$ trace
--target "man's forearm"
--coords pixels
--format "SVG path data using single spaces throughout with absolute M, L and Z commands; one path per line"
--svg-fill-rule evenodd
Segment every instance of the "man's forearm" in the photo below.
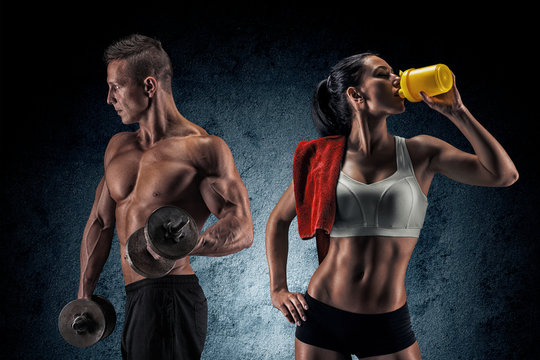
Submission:
M 251 246 L 253 242 L 253 228 L 251 220 L 229 213 L 224 216 L 213 225 L 206 230 L 200 237 L 197 245 L 190 255 L 209 256 L 217 257 L 232 254 Z
M 110 252 L 114 230 L 114 226 L 105 227 L 98 219 L 90 220 L 85 229 L 81 243 L 80 260 L 81 265 L 80 280 L 78 298 L 90 298 L 96 286 L 103 267 L 106 262 Z

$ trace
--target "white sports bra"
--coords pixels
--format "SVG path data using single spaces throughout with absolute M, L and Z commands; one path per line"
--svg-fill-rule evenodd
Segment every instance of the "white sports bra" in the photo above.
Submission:
M 371 184 L 367 184 L 354 180 L 341 171 L 336 188 L 336 211 L 334 224 L 330 233 L 330 237 L 369 236 L 418 237 L 423 224 L 428 203 L 426 196 L 422 191 L 416 179 L 404 138 L 395 135 L 397 171 L 390 176 L 380 181 Z

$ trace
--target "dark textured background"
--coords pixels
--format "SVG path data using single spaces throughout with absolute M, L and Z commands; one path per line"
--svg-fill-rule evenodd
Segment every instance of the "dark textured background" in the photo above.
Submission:
M 464 185 L 436 175 L 430 190 L 428 212 L 423 230 L 408 269 L 406 283 L 413 324 L 424 359 L 534 359 L 539 357 L 539 271 L 537 166 L 538 146 L 533 126 L 538 120 L 537 57 L 532 55 L 533 41 L 538 35 L 528 9 L 484 9 L 475 13 L 452 6 L 417 17 L 408 7 L 396 8 L 383 4 L 370 8 L 359 2 L 343 7 L 319 8 L 272 4 L 251 9 L 203 3 L 196 7 L 178 4 L 176 9 L 128 11 L 121 7 L 81 5 L 76 9 L 42 4 L 30 9 L 2 5 L 2 93 L 1 102 L 2 166 L 2 251 L 1 270 L 3 347 L 0 357 L 19 359 L 119 359 L 125 296 L 120 268 L 119 249 L 116 240 L 95 292 L 110 298 L 119 316 L 115 333 L 90 349 L 77 349 L 64 342 L 57 330 L 57 316 L 62 307 L 77 295 L 80 239 L 92 202 L 95 188 L 102 175 L 102 159 L 108 139 L 117 132 L 137 129 L 124 126 L 106 102 L 105 68 L 101 60 L 103 49 L 118 37 L 137 32 L 159 38 L 171 57 L 174 69 L 173 91 L 181 114 L 228 142 L 250 195 L 256 242 L 250 249 L 222 258 L 193 258 L 193 264 L 209 302 L 209 328 L 203 359 L 293 359 L 294 328 L 271 306 L 263 235 L 267 218 L 291 179 L 292 156 L 298 141 L 318 137 L 310 120 L 310 97 L 315 86 L 342 57 L 367 50 L 378 52 L 397 70 L 443 62 L 454 71 L 464 102 L 483 125 L 504 145 L 520 171 L 521 179 L 510 188 L 483 188 Z M 389 131 L 406 138 L 422 133 L 437 136 L 466 151 L 472 151 L 466 140 L 451 123 L 422 104 L 407 103 L 407 112 L 389 118 Z M 295 221 L 290 231 L 289 288 L 304 292 L 317 263 L 313 241 L 299 241 Z

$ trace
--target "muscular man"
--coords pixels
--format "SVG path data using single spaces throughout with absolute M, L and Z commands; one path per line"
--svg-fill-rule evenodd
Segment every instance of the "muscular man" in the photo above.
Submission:
M 151 213 L 163 205 L 174 205 L 186 210 L 196 222 L 200 232 L 211 212 L 219 220 L 200 235 L 198 243 L 189 255 L 214 256 L 225 256 L 249 247 L 253 241 L 253 227 L 247 191 L 236 169 L 231 151 L 222 139 L 211 135 L 181 115 L 175 104 L 171 87 L 172 69 L 169 57 L 157 40 L 141 35 L 132 35 L 113 44 L 106 51 L 108 93 L 107 103 L 112 105 L 124 124 L 139 124 L 138 131 L 118 133 L 112 137 L 105 152 L 104 163 L 105 173 L 97 188 L 94 203 L 82 238 L 80 259 L 81 268 L 78 298 L 90 298 L 109 254 L 115 226 L 120 244 L 121 262 L 127 297 L 125 321 L 122 338 L 122 355 L 124 359 L 200 359 L 206 335 L 207 310 L 205 297 L 187 257 L 177 260 L 174 268 L 167 276 L 157 279 L 147 279 L 135 272 L 129 265 L 125 255 L 125 247 L 130 235 L 143 226 Z

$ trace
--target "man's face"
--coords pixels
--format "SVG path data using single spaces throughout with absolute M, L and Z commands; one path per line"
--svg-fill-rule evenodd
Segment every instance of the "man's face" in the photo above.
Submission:
M 126 60 L 112 60 L 107 67 L 107 83 L 109 87 L 107 98 L 107 103 L 113 105 L 118 114 L 121 118 L 124 124 L 130 124 L 139 122 L 145 116 L 149 103 L 149 99 L 144 90 L 143 84 L 137 84 L 130 74 Z

